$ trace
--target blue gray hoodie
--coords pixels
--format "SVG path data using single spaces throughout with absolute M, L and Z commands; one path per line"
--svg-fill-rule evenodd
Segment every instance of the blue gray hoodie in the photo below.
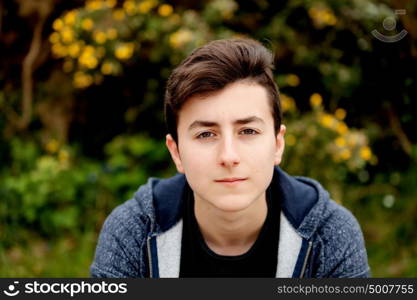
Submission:
M 276 184 L 280 193 L 281 209 L 280 228 L 276 277 L 313 277 L 317 278 L 330 277 L 368 277 L 370 273 L 363 236 L 359 224 L 353 215 L 346 209 L 330 199 L 328 194 L 317 181 L 303 177 L 291 177 L 276 166 L 274 173 L 272 184 Z M 154 278 L 165 277 L 178 277 L 180 269 L 182 226 L 182 195 L 187 181 L 182 173 L 168 179 L 151 178 L 135 193 L 134 198 L 116 207 L 106 220 L 100 234 L 94 260 L 90 269 L 92 277 L 150 277 Z

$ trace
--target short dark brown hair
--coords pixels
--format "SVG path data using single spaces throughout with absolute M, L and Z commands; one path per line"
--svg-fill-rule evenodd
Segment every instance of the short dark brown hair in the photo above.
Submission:
M 221 90 L 230 84 L 242 80 L 256 83 L 266 88 L 269 98 L 274 121 L 275 133 L 278 133 L 281 123 L 282 115 L 278 88 L 274 80 L 272 71 L 274 67 L 272 53 L 260 43 L 251 39 L 225 39 L 223 40 L 216 40 L 196 49 L 173 70 L 168 80 L 165 95 L 164 111 L 166 124 L 168 132 L 172 135 L 173 139 L 178 143 L 177 127 L 179 111 L 186 101 L 194 96 L 206 96 Z

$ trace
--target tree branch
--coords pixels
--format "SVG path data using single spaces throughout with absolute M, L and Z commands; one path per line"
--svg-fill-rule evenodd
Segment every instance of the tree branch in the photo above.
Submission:
M 21 130 L 26 129 L 31 119 L 32 113 L 33 91 L 33 80 L 32 76 L 33 72 L 33 66 L 37 57 L 39 55 L 42 43 L 42 31 L 46 18 L 46 17 L 41 15 L 38 21 L 35 26 L 34 32 L 29 51 L 25 58 L 24 58 L 22 70 L 23 99 L 22 100 L 22 115 L 20 121 L 19 119 L 18 128 Z

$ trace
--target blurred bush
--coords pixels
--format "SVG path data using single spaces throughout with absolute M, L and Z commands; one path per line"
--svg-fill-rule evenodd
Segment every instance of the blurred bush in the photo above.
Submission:
M 58 148 L 57 141 L 53 140 L 46 145 L 48 152 L 40 148 L 32 141 L 26 141 L 14 138 L 10 143 L 10 167 L 1 173 L 2 184 L 0 188 L 0 194 L 2 199 L 0 215 L 3 225 L 2 236 L 2 246 L 7 246 L 11 242 L 15 242 L 21 232 L 26 228 L 31 228 L 45 236 L 57 237 L 62 234 L 94 229 L 94 224 L 96 207 L 97 185 L 91 177 L 92 172 L 98 169 L 96 163 L 85 161 L 74 161 L 73 153 L 68 147 Z
M 0 207 L 0 219 L 3 223 L 1 235 L 2 246 L 6 247 L 22 237 L 17 234 L 27 228 L 32 228 L 43 236 L 56 237 L 68 233 L 75 234 L 98 229 L 109 211 L 114 205 L 131 197 L 140 184 L 145 183 L 149 174 L 162 176 L 171 168 L 167 165 L 168 153 L 163 144 L 140 135 L 134 136 L 118 136 L 106 146 L 107 158 L 102 163 L 77 155 L 76 149 L 61 145 L 55 140 L 50 141 L 41 148 L 32 141 L 27 141 L 15 138 L 10 141 L 10 166 L 0 176 L 2 183 L 0 187 L 0 196 L 2 200 Z
M 366 169 L 366 163 L 377 164 L 377 158 L 370 149 L 366 130 L 361 130 L 349 128 L 344 121 L 347 112 L 341 108 L 337 108 L 333 114 L 326 112 L 322 105 L 323 100 L 321 94 L 313 93 L 310 98 L 311 111 L 300 114 L 294 98 L 281 94 L 284 116 L 287 124 L 286 149 L 284 153 L 283 166 L 290 174 L 299 174 L 315 178 L 328 189 L 333 199 L 339 202 L 353 200 L 345 195 L 344 190 L 347 183 L 353 184 L 356 179 L 356 183 L 365 182 L 369 180 Z
M 207 42 L 212 36 L 207 23 L 202 17 L 206 16 L 208 20 L 212 20 L 217 22 L 223 18 L 231 18 L 233 11 L 238 7 L 234 1 L 210 1 L 200 14 L 192 10 L 181 10 L 177 13 L 170 4 L 154 0 L 137 1 L 133 0 L 124 1 L 122 5 L 117 6 L 117 1 L 106 1 L 92 0 L 86 2 L 84 7 L 71 10 L 53 22 L 54 32 L 50 35 L 49 39 L 52 44 L 52 53 L 59 58 L 64 58 L 63 69 L 67 72 L 72 73 L 74 86 L 78 88 L 85 88 L 93 84 L 100 84 L 104 75 L 120 75 L 125 65 L 139 59 L 148 59 L 152 62 L 158 62 L 166 58 L 176 64 L 184 53 Z M 223 36 L 229 36 L 224 31 Z

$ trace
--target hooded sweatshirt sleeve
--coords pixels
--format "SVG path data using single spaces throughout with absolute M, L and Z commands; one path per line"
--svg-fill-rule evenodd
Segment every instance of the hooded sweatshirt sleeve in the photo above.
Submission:
M 370 269 L 368 263 L 366 250 L 363 235 L 359 225 L 356 219 L 348 210 L 341 206 L 330 200 L 328 207 L 329 211 L 328 217 L 323 222 L 321 228 L 317 231 L 318 236 L 316 241 L 317 245 L 314 261 L 315 259 L 316 270 L 312 276 L 322 278 L 357 278 L 370 276 Z
M 115 208 L 105 221 L 100 233 L 93 263 L 90 268 L 91 277 L 109 278 L 143 277 L 145 270 L 144 257 L 144 251 L 146 244 L 145 229 L 147 226 L 146 218 L 141 218 L 138 213 L 138 204 L 134 198 Z

